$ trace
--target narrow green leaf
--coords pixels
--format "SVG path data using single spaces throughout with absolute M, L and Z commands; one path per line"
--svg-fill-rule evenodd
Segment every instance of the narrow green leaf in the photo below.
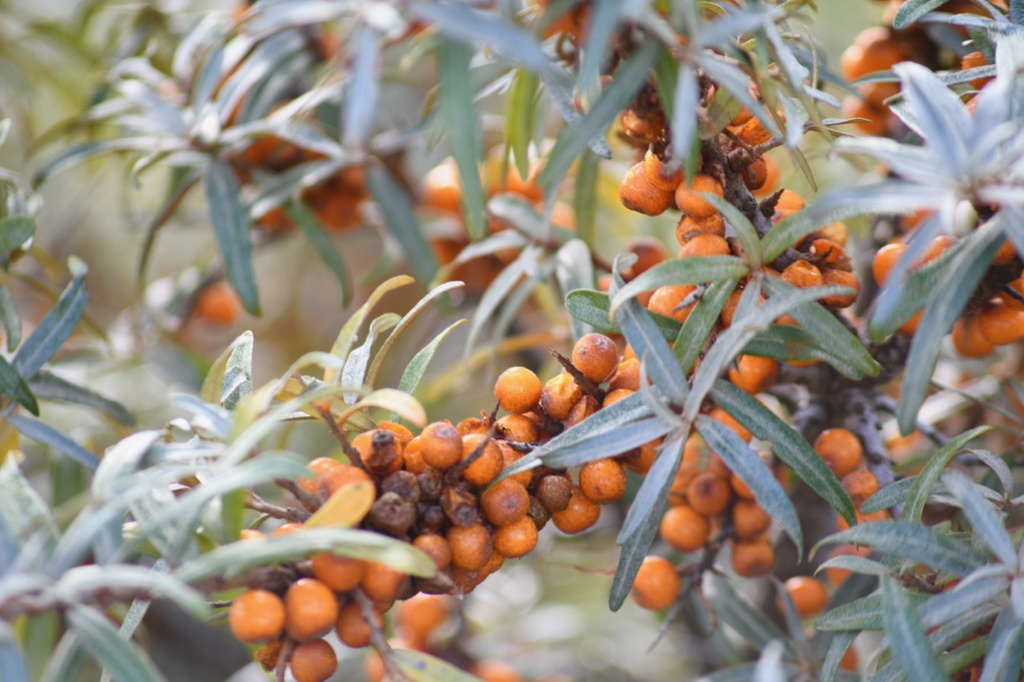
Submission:
M 609 315 L 610 301 L 607 293 L 587 289 L 578 289 L 567 294 L 565 302 L 567 310 L 572 317 L 606 334 L 621 334 L 621 327 L 610 319 Z M 680 332 L 681 326 L 675 320 L 656 314 L 650 314 L 666 342 L 674 340 Z
M 462 201 L 468 233 L 473 241 L 481 239 L 487 232 L 484 210 L 485 199 L 480 177 L 481 143 L 469 65 L 473 54 L 473 48 L 450 39 L 442 39 L 439 44 L 438 57 L 441 91 L 440 108 L 452 153 L 459 170 L 462 193 Z
M 817 567 L 815 573 L 817 574 L 826 569 L 831 568 L 836 568 L 850 571 L 862 574 L 878 576 L 885 575 L 889 575 L 893 573 L 892 568 L 882 563 L 862 556 L 841 554 L 826 561 Z
M 731 382 L 718 380 L 710 394 L 716 404 L 735 418 L 759 439 L 772 443 L 773 453 L 806 483 L 808 487 L 821 497 L 851 524 L 857 523 L 852 502 L 833 472 L 802 436 L 761 403 Z
M 762 240 L 764 262 L 770 263 L 780 256 L 786 249 L 824 225 L 873 212 L 872 204 L 866 201 L 852 205 L 814 204 L 784 219 L 770 231 Z
M 869 514 L 901 504 L 905 503 L 912 487 L 916 479 L 916 475 L 892 482 L 867 499 L 861 506 L 860 511 L 865 514 Z
M 95 455 L 43 422 L 16 414 L 9 414 L 6 418 L 9 423 L 22 434 L 54 449 L 70 457 L 91 470 L 95 470 L 98 465 L 98 461 Z
M 617 69 L 611 84 L 581 120 L 560 134 L 538 179 L 539 183 L 550 191 L 562 181 L 573 163 L 587 146 L 590 139 L 596 136 L 603 136 L 615 118 L 644 84 L 657 53 L 656 44 L 649 43 L 635 53 Z
M 844 376 L 854 380 L 862 379 L 864 375 L 862 367 L 863 363 L 849 357 L 819 341 L 812 333 L 801 327 L 783 324 L 770 324 L 768 328 L 758 333 L 743 350 L 743 354 L 768 357 L 781 361 L 796 361 L 817 360 L 827 363 Z
M 515 71 L 506 101 L 505 112 L 505 135 L 508 147 L 513 155 L 515 166 L 521 178 L 526 179 L 529 174 L 530 167 L 528 149 L 533 136 L 536 123 L 537 103 L 540 81 L 537 76 L 523 67 Z
M 247 331 L 237 337 L 233 341 L 218 357 L 211 366 L 200 390 L 199 397 L 203 402 L 214 404 L 220 404 L 222 391 L 228 364 L 238 348 L 248 346 L 248 354 L 251 358 L 251 351 L 254 340 L 252 331 Z
M 677 358 L 684 374 L 689 374 L 703 349 L 705 341 L 718 321 L 720 314 L 739 281 L 730 279 L 711 284 L 705 291 L 703 296 L 691 310 L 673 342 L 673 351 Z M 651 315 L 657 324 L 662 319 L 669 319 Z
M 898 30 L 903 29 L 912 24 L 926 14 L 945 4 L 945 0 L 909 0 L 901 5 L 892 20 L 893 27 Z
M 1024 0 L 1009 0 L 1009 18 L 1012 23 L 1018 26 L 1024 26 Z
M 476 342 L 485 325 L 491 322 L 501 303 L 509 297 L 524 276 L 528 276 L 537 268 L 537 260 L 541 254 L 540 246 L 530 246 L 523 250 L 516 259 L 499 273 L 485 291 L 478 304 L 471 321 L 465 348 L 465 354 L 467 358 L 471 351 L 476 350 Z
M 651 522 L 652 517 L 659 522 L 667 503 L 667 497 L 680 464 L 687 434 L 678 430 L 661 445 L 651 468 L 645 477 L 630 507 L 616 540 L 616 544 L 624 544 L 633 533 L 642 532 L 643 527 Z
M 737 632 L 744 640 L 757 649 L 763 649 L 772 640 L 788 641 L 784 633 L 757 608 L 752 605 L 742 596 L 736 592 L 728 580 L 723 576 L 714 573 L 710 580 L 716 597 L 714 604 L 716 613 L 720 620 Z M 793 655 L 792 649 L 787 645 L 788 654 Z
M 47 314 L 24 343 L 13 358 L 12 365 L 24 379 L 30 380 L 43 365 L 53 357 L 75 329 L 85 309 L 88 299 L 88 295 L 84 287 L 84 275 L 75 278 L 63 292 L 55 305 Z
M 104 397 L 79 385 L 74 384 L 46 371 L 39 371 L 28 384 L 38 398 L 76 404 L 92 408 L 100 411 L 107 416 L 124 425 L 131 426 L 136 422 L 131 414 L 122 404 Z
M 875 523 L 858 525 L 828 537 L 818 543 L 816 548 L 823 544 L 846 543 L 865 544 L 893 555 L 962 577 L 986 563 L 986 558 L 976 550 L 932 528 L 905 521 L 881 521 Z
M 447 662 L 423 652 L 409 649 L 395 649 L 392 653 L 393 660 L 410 682 L 480 682 L 479 678 L 463 671 Z
M 751 269 L 759 269 L 764 262 L 761 241 L 755 228 L 748 218 L 732 204 L 721 197 L 708 193 L 701 193 L 702 197 L 709 202 L 720 212 L 727 223 L 733 227 L 740 241 L 744 256 Z
M 34 219 L 27 216 L 10 216 L 0 220 L 0 258 L 6 258 L 16 249 L 22 246 L 26 241 L 34 236 L 36 227 Z
M 438 267 L 437 259 L 416 219 L 412 203 L 405 191 L 392 177 L 385 167 L 372 163 L 367 169 L 366 176 L 367 185 L 383 217 L 389 231 L 399 244 L 411 269 L 418 280 L 425 283 L 433 281 L 437 273 Z
M 338 284 L 341 297 L 341 306 L 346 306 L 351 302 L 352 291 L 349 272 L 344 260 L 332 240 L 325 232 L 315 215 L 303 202 L 292 199 L 286 202 L 283 207 L 321 260 L 331 273 Z
M 0 324 L 2 324 L 4 334 L 6 338 L 6 345 L 8 352 L 13 352 L 17 347 L 20 342 L 22 329 L 21 318 L 14 304 L 13 300 L 7 287 L 0 284 Z
M 856 638 L 858 634 L 857 632 L 844 632 L 837 633 L 832 637 L 824 660 L 821 665 L 819 682 L 834 682 L 840 664 L 850 646 Z
M 666 113 L 672 120 L 671 153 L 671 166 L 682 167 L 690 158 L 698 140 L 698 126 L 699 120 L 697 114 L 701 90 L 696 71 L 688 62 L 679 63 L 677 76 L 671 101 L 671 111 Z M 693 176 L 688 167 L 687 172 L 688 178 Z
M 658 532 L 659 524 L 654 516 L 649 515 L 623 543 L 609 595 L 609 609 L 616 612 L 623 604 L 630 591 L 640 567 L 645 559 Z
M 244 342 L 234 345 L 228 357 L 221 386 L 217 398 L 217 403 L 229 411 L 235 409 L 241 400 L 251 394 L 253 389 L 252 378 L 253 369 L 252 362 L 253 339 L 250 333 L 248 337 L 242 336 Z
M 123 638 L 104 615 L 95 609 L 82 606 L 74 606 L 66 611 L 66 617 L 70 626 L 87 652 L 103 666 L 117 682 L 163 682 L 164 678 L 139 648 Z
M 78 603 L 108 589 L 121 589 L 130 593 L 145 594 L 151 597 L 172 601 L 187 612 L 198 618 L 209 618 L 212 612 L 202 594 L 169 574 L 142 566 L 123 565 L 111 566 L 85 565 L 67 570 L 52 589 L 53 595 L 62 603 Z
M 752 491 L 758 504 L 774 519 L 778 521 L 795 544 L 798 556 L 803 556 L 803 538 L 799 518 L 788 496 L 771 470 L 749 446 L 729 426 L 701 414 L 696 420 L 694 425 L 707 444 Z
M 864 630 L 883 630 L 882 595 L 878 591 L 866 596 L 848 603 L 830 609 L 815 622 L 815 628 L 824 631 L 841 631 L 858 632 Z M 927 599 L 927 595 L 916 593 L 908 593 L 907 598 L 916 605 L 924 603 Z
M 414 393 L 437 349 L 452 331 L 466 322 L 466 319 L 460 319 L 441 332 L 425 346 L 417 352 L 407 365 L 398 384 L 398 390 L 411 394 Z
M 1022 657 L 1024 657 L 1024 622 L 1015 616 L 1012 606 L 1007 604 L 997 617 L 993 626 L 985 653 L 981 676 L 979 682 L 1013 682 L 1020 679 Z
M 976 535 L 980 537 L 989 547 L 1000 562 L 1014 568 L 1017 564 L 1016 552 L 1011 539 L 1002 521 L 991 506 L 976 489 L 978 485 L 959 472 L 951 470 L 943 477 L 944 482 L 959 502 Z
M 5 357 L 0 356 L 0 394 L 12 399 L 23 406 L 34 415 L 39 416 L 39 408 L 36 398 L 28 385 L 13 366 L 9 363 Z
M 896 579 L 883 575 L 881 582 L 884 630 L 890 644 L 890 650 L 911 679 L 925 679 L 939 682 L 949 679 L 936 660 L 932 652 L 912 604 Z
M 206 173 L 204 186 L 210 215 L 228 279 L 247 311 L 255 315 L 260 315 L 259 300 L 252 260 L 249 216 L 241 201 L 238 183 L 230 166 L 224 160 L 212 159 Z
M 620 289 L 611 299 L 610 313 L 614 316 L 619 307 L 627 300 L 631 299 L 641 293 L 670 285 L 691 285 L 740 278 L 749 274 L 750 268 L 744 259 L 733 256 L 703 256 L 680 259 L 670 259 L 657 265 L 634 279 Z
M 388 312 L 379 316 L 372 321 L 364 342 L 350 353 L 342 372 L 342 385 L 355 388 L 367 385 L 367 371 L 375 343 L 381 335 L 389 333 L 399 322 L 401 318 L 397 314 Z M 345 401 L 349 404 L 353 404 L 359 395 L 353 391 L 345 396 Z
M 928 462 L 915 479 L 910 490 L 903 512 L 903 518 L 908 521 L 913 522 L 919 521 L 925 504 L 940 475 L 948 464 L 965 446 L 968 442 L 992 429 L 990 426 L 980 426 L 959 435 L 953 438 L 930 458 Z

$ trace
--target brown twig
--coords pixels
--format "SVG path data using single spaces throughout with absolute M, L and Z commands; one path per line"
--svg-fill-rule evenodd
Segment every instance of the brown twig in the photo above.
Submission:
M 357 449 L 352 446 L 344 432 L 338 427 L 329 411 L 321 403 L 317 402 L 312 404 L 321 417 L 326 423 L 331 433 L 339 443 L 352 464 L 369 473 Z
M 576 384 L 588 395 L 596 400 L 600 404 L 602 403 L 606 394 L 598 385 L 587 377 L 575 367 L 569 358 L 567 358 L 554 349 L 549 349 L 549 353 L 558 361 L 570 376 L 572 376 Z
M 319 507 L 323 501 L 316 495 L 299 486 L 296 481 L 288 479 L 276 479 L 275 484 L 279 487 L 289 492 L 305 506 L 315 509 Z M 305 518 L 296 520 L 301 522 L 308 518 L 308 513 Z M 296 509 L 295 512 L 300 513 L 304 511 Z M 288 519 L 292 521 L 297 519 Z
M 254 493 L 249 492 L 243 505 L 249 509 L 275 518 L 284 519 L 292 522 L 301 523 L 310 517 L 310 513 L 303 509 L 282 506 L 273 504 L 266 501 L 261 498 Z M 285 481 L 279 481 L 278 486 Z
M 295 641 L 285 637 L 275 668 L 274 673 L 275 682 L 285 682 L 286 672 L 290 659 L 295 647 Z
M 378 617 L 374 604 L 361 588 L 356 588 L 349 593 L 359 608 L 365 622 L 369 624 L 370 630 L 370 643 L 377 651 L 381 657 L 385 671 L 387 677 L 394 682 L 410 682 L 408 678 L 395 662 L 393 658 L 393 650 L 385 637 L 382 629 L 379 624 Z

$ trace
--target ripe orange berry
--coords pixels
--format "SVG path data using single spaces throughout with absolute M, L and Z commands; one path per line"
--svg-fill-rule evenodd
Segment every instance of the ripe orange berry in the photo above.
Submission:
M 874 258 L 872 266 L 872 271 L 875 281 L 882 285 L 886 283 L 891 272 L 908 248 L 906 244 L 895 242 L 886 245 L 879 249 Z
M 986 340 L 995 345 L 1006 345 L 1024 339 L 1024 311 L 1015 310 L 1003 303 L 1001 299 L 996 299 L 978 315 L 978 323 L 981 334 Z
M 275 594 L 263 589 L 254 589 L 243 593 L 233 600 L 228 613 L 229 626 L 233 635 L 239 640 L 246 643 L 256 643 L 268 641 L 278 638 L 284 629 L 285 621 L 285 603 Z
M 505 526 L 516 522 L 523 518 L 529 509 L 530 497 L 525 487 L 514 479 L 506 478 L 489 488 L 480 498 L 480 507 L 488 521 L 496 526 Z
M 652 466 L 657 455 L 661 444 L 658 440 L 643 444 L 639 449 L 639 454 L 634 458 L 629 459 L 626 463 L 626 468 L 631 471 L 641 475 L 646 475 Z
M 302 578 L 291 584 L 285 594 L 284 601 L 286 613 L 285 629 L 289 637 L 301 643 L 311 641 L 322 636 L 334 626 L 338 615 L 338 603 L 333 591 L 321 581 L 311 578 Z
M 822 582 L 812 577 L 804 576 L 797 576 L 786 581 L 784 585 L 800 616 L 806 618 L 821 612 L 827 604 L 829 596 L 826 588 Z
M 592 415 L 600 409 L 600 405 L 595 398 L 589 395 L 584 395 L 573 407 L 568 416 L 564 422 L 564 427 L 569 428 L 581 422 Z
M 490 531 L 483 525 L 478 523 L 472 526 L 453 526 L 447 531 L 446 538 L 451 548 L 452 560 L 452 565 L 458 568 L 473 570 L 477 570 L 483 567 L 489 560 L 493 550 L 492 537 Z
M 961 69 L 964 70 L 984 66 L 988 63 L 983 54 L 979 51 L 975 51 L 962 57 L 961 62 Z M 992 79 L 990 78 L 981 78 L 970 81 L 972 87 L 979 90 L 983 88 Z
M 525 454 L 517 451 L 504 441 L 498 441 L 498 445 L 503 457 L 503 468 L 507 468 L 522 458 Z M 527 470 L 511 476 L 507 480 L 516 481 L 525 488 L 532 485 L 535 470 Z
M 496 422 L 496 426 L 499 433 L 503 434 L 507 440 L 523 443 L 531 443 L 540 439 L 540 432 L 537 423 L 524 414 L 510 414 L 503 417 Z
M 500 661 L 492 660 L 484 660 L 477 664 L 474 670 L 474 675 L 484 682 L 521 682 L 522 678 L 512 667 Z
M 708 234 L 714 234 L 721 237 L 725 236 L 726 232 L 724 220 L 720 214 L 716 213 L 706 218 L 699 219 L 689 215 L 684 215 L 677 225 L 675 233 L 676 237 L 678 243 L 683 244 L 691 237 L 695 234 L 703 233 Z
M 352 589 L 360 584 L 366 574 L 366 564 L 363 560 L 340 556 L 334 554 L 330 552 L 324 552 L 313 556 L 311 560 L 311 570 L 313 577 L 323 583 L 336 592 L 345 592 Z
M 497 528 L 493 537 L 493 548 L 495 553 L 506 558 L 516 558 L 521 557 L 533 550 L 538 540 L 538 530 L 536 525 L 530 517 L 525 515 L 516 522 Z
M 571 375 L 565 374 L 559 374 L 549 380 L 545 383 L 540 402 L 541 409 L 554 419 L 562 422 L 568 417 L 570 412 L 583 395 L 582 389 L 577 385 Z
M 763 185 L 758 189 L 751 188 L 753 194 L 758 197 L 766 196 L 775 191 L 779 181 L 780 172 L 778 164 L 770 157 L 766 156 L 762 158 L 765 163 L 766 169 L 765 179 Z
M 626 398 L 635 393 L 634 389 L 619 388 L 621 389 L 609 390 L 601 404 L 601 408 L 606 408 Z
M 403 447 L 399 439 L 392 431 L 385 429 L 375 429 L 361 433 L 350 444 L 358 451 L 364 465 L 368 471 L 379 477 L 384 477 L 401 469 L 404 463 Z
M 252 541 L 265 539 L 265 535 L 261 530 L 247 528 L 240 531 L 240 541 Z
M 418 594 L 402 602 L 397 606 L 396 615 L 396 624 L 403 637 L 407 638 L 411 643 L 425 645 L 432 633 L 447 622 L 451 616 L 452 608 L 452 598 L 442 595 L 432 595 Z
M 876 26 L 865 30 L 855 38 L 854 42 L 843 54 L 840 62 L 840 66 L 843 76 L 848 80 L 852 81 L 874 72 L 887 70 L 904 59 L 900 46 L 892 37 L 888 29 L 884 27 Z
M 739 357 L 734 368 L 730 369 L 728 375 L 730 381 L 734 384 L 752 395 L 769 390 L 774 384 L 778 375 L 778 363 L 775 359 L 749 355 L 744 355 Z
M 286 522 L 272 531 L 271 536 L 281 536 L 304 530 L 305 528 L 302 524 L 294 522 Z
M 849 495 L 854 505 L 855 509 L 859 509 L 863 502 L 879 491 L 880 486 L 877 478 L 869 471 L 864 470 L 862 471 L 854 471 L 842 477 L 841 482 L 842 485 Z
M 361 648 L 370 644 L 372 636 L 372 628 L 365 618 L 359 605 L 354 601 L 348 601 L 340 610 L 335 625 L 336 633 L 340 641 L 348 647 L 353 648 Z M 383 616 L 380 610 L 374 605 L 373 610 L 376 629 L 383 629 Z
M 669 170 L 661 159 L 648 148 L 644 158 L 644 168 L 652 184 L 659 189 L 663 191 L 674 192 L 684 178 L 684 173 L 680 168 L 673 171 Z
M 660 526 L 660 535 L 670 546 L 681 552 L 692 552 L 696 551 L 705 545 L 710 533 L 710 525 L 706 517 L 684 504 L 668 509 L 662 518 Z
M 859 670 L 859 656 L 854 644 L 851 644 L 849 648 L 846 651 L 839 664 L 840 669 L 855 672 Z M 972 682 L 976 682 L 973 677 L 972 678 Z
M 752 146 L 759 145 L 772 139 L 771 134 L 760 120 L 752 117 L 744 124 L 733 130 L 737 137 L 745 143 Z
M 742 541 L 734 543 L 732 547 L 732 566 L 738 576 L 748 578 L 755 578 L 767 576 L 773 567 L 775 557 L 773 548 L 766 539 L 758 539 L 750 542 Z
M 395 601 L 401 593 L 408 579 L 407 575 L 387 565 L 375 562 L 367 562 L 367 568 L 366 573 L 360 586 L 369 598 L 375 602 L 385 604 Z
M 742 171 L 742 178 L 745 185 L 750 191 L 755 191 L 763 188 L 768 178 L 768 166 L 767 162 L 762 156 L 754 160 Z
M 637 260 L 629 269 L 634 277 L 643 273 L 666 260 L 668 256 L 664 247 L 660 241 L 652 237 L 639 237 L 630 241 L 625 250 L 637 256 Z
M 730 255 L 731 251 L 728 242 L 721 236 L 711 233 L 696 233 L 683 244 L 678 253 L 678 258 L 698 257 L 720 255 Z
M 707 414 L 712 419 L 728 427 L 744 441 L 749 442 L 752 437 L 752 433 L 729 413 L 719 407 L 716 407 Z
M 616 344 L 608 337 L 602 334 L 592 333 L 580 338 L 573 347 L 571 358 L 573 366 L 594 383 L 602 383 L 614 372 L 618 365 L 618 350 Z
M 205 287 L 199 292 L 195 301 L 194 311 L 197 319 L 214 324 L 226 326 L 233 325 L 237 320 L 242 310 L 241 303 L 236 293 L 226 281 L 220 280 Z
M 863 449 L 859 439 L 849 430 L 842 428 L 834 428 L 823 431 L 815 440 L 813 445 L 814 449 L 839 479 L 854 471 L 859 467 L 862 459 Z
M 329 457 L 320 457 L 309 462 L 308 467 L 315 475 L 312 477 L 300 477 L 296 480 L 296 484 L 302 489 L 310 494 L 317 495 L 322 491 L 322 483 L 325 477 L 330 473 L 344 468 L 346 465 Z
M 618 501 L 625 492 L 627 481 L 626 473 L 621 463 L 612 458 L 607 458 L 589 462 L 582 466 L 579 475 L 579 484 L 583 495 L 589 500 L 598 504 L 606 504 Z
M 428 466 L 443 471 L 455 465 L 462 458 L 462 436 L 457 428 L 447 421 L 430 423 L 425 427 L 420 435 L 420 454 Z
M 495 396 L 502 408 L 509 412 L 519 414 L 533 409 L 539 402 L 543 387 L 539 379 L 534 372 L 524 367 L 513 367 L 504 371 L 498 378 L 495 384 L 494 391 Z
M 697 174 L 689 186 L 685 183 L 681 183 L 675 190 L 675 201 L 678 208 L 685 214 L 698 219 L 707 219 L 717 214 L 717 209 L 708 201 L 701 196 L 702 193 L 713 194 L 720 197 L 724 197 L 724 190 L 720 182 L 712 176 L 704 174 Z
M 844 308 L 853 305 L 859 296 L 861 285 L 859 278 L 854 273 L 832 268 L 826 268 L 821 271 L 824 285 L 844 286 L 853 289 L 853 293 L 845 294 L 835 294 L 822 298 L 824 304 L 837 308 Z
M 479 447 L 483 446 L 483 450 L 473 463 L 463 471 L 462 476 L 466 481 L 474 485 L 482 487 L 487 485 L 500 473 L 504 466 L 504 459 L 500 448 L 494 440 L 489 440 L 485 434 L 470 434 L 463 437 L 462 461 L 468 459 Z
M 401 424 L 385 420 L 383 420 L 377 423 L 377 428 L 389 431 L 394 435 L 400 446 L 403 450 L 412 441 L 414 437 L 412 433 L 408 428 Z
M 635 357 L 621 362 L 609 380 L 609 391 L 616 391 L 622 389 L 627 389 L 635 392 L 640 389 L 640 363 Z
M 782 280 L 795 287 L 804 288 L 819 286 L 823 285 L 823 277 L 819 268 L 805 260 L 800 259 L 796 261 L 785 268 L 781 275 Z
M 986 357 L 995 351 L 995 345 L 988 340 L 982 333 L 978 315 L 968 315 L 958 319 L 954 324 L 952 331 L 952 341 L 957 353 L 964 357 L 973 358 Z
M 647 556 L 640 567 L 631 590 L 631 595 L 635 602 L 642 608 L 650 610 L 662 610 L 672 605 L 678 597 L 681 586 L 681 578 L 673 565 L 664 558 L 655 556 Z
M 551 519 L 557 528 L 564 533 L 569 534 L 579 533 L 592 527 L 598 521 L 601 511 L 601 507 L 584 496 L 578 485 L 573 485 L 571 496 L 567 505 L 564 510 L 552 513 Z
M 734 504 L 732 511 L 732 521 L 737 537 L 743 541 L 754 541 L 770 527 L 771 519 L 767 512 L 753 500 L 741 499 Z
M 293 649 L 289 664 L 295 682 L 324 682 L 333 676 L 337 668 L 337 656 L 330 644 L 322 639 L 299 644 Z
M 713 516 L 722 512 L 727 508 L 732 497 L 732 491 L 728 481 L 710 472 L 698 474 L 690 483 L 686 492 L 688 502 L 693 509 L 704 516 Z
M 424 206 L 455 214 L 460 214 L 462 210 L 462 190 L 458 170 L 454 162 L 449 160 L 430 170 L 424 177 L 420 203 Z
M 645 168 L 645 164 L 641 162 L 634 165 L 627 171 L 620 184 L 619 189 L 620 200 L 626 208 L 649 216 L 657 216 L 669 209 L 673 205 L 674 195 L 672 191 L 660 189 L 652 180 Z
M 681 309 L 677 309 L 680 303 L 690 295 L 697 288 L 692 285 L 670 285 L 656 289 L 650 299 L 647 306 L 650 311 L 670 318 L 680 322 L 685 322 L 695 304 L 691 304 Z
M 418 536 L 412 542 L 413 546 L 422 551 L 432 558 L 437 566 L 439 571 L 445 570 L 451 564 L 451 550 L 446 539 L 439 535 L 431 533 L 426 533 Z

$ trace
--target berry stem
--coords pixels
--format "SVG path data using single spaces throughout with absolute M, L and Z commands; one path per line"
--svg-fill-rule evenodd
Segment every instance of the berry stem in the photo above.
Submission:
M 603 401 L 606 393 L 594 382 L 587 377 L 575 367 L 570 359 L 564 356 L 554 349 L 549 349 L 549 353 L 557 360 L 580 388 L 588 395 L 596 400 L 600 405 Z
M 245 499 L 244 506 L 249 509 L 272 517 L 298 523 L 302 523 L 309 518 L 310 513 L 301 509 L 281 506 L 267 502 L 254 493 L 249 492 Z M 275 481 L 276 484 L 294 494 L 301 500 L 309 496 L 291 481 L 282 479 Z M 301 495 L 296 491 L 301 491 Z
M 370 643 L 377 651 L 381 657 L 387 678 L 398 682 L 412 682 L 397 665 L 392 656 L 393 650 L 384 635 L 383 631 L 378 622 L 374 604 L 361 588 L 355 588 L 350 593 L 351 598 L 356 602 L 365 621 L 370 626 Z
M 283 642 L 274 671 L 274 676 L 275 682 L 285 682 L 287 668 L 293 651 L 296 645 L 295 641 L 286 637 Z

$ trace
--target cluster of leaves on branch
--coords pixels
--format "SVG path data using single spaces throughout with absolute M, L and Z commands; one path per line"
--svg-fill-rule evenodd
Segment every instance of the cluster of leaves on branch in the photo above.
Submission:
M 665 610 L 664 631 L 680 618 L 708 644 L 707 679 L 1018 680 L 1024 655 L 1024 555 L 1015 490 L 1024 397 L 1017 380 L 1024 329 L 1024 178 L 1024 3 L 893 1 L 883 26 L 862 33 L 838 66 L 852 85 L 844 105 L 825 88 L 839 77 L 801 29 L 809 3 L 721 2 L 346 3 L 335 0 L 260 0 L 229 15 L 212 13 L 181 32 L 171 53 L 142 49 L 118 63 L 83 121 L 96 137 L 58 153 L 36 175 L 36 182 L 100 152 L 129 152 L 134 181 L 168 170 L 167 197 L 148 225 L 137 272 L 142 283 L 160 231 L 194 188 L 202 186 L 221 261 L 190 294 L 198 314 L 231 323 L 234 294 L 249 313 L 260 313 L 253 255 L 300 231 L 350 302 L 352 266 L 372 260 L 343 248 L 364 225 L 378 228 L 384 246 L 366 278 L 405 268 L 358 303 L 329 352 L 309 351 L 270 383 L 253 385 L 254 337 L 246 332 L 213 364 L 199 395 L 174 398 L 192 417 L 125 437 L 99 459 L 22 409 L 38 414 L 37 396 L 86 404 L 131 427 L 123 408 L 43 370 L 81 320 L 86 302 L 82 271 L 19 348 L 19 317 L 0 281 L 0 310 L 12 360 L 0 363 L 6 424 L 94 469 L 89 489 L 64 529 L 8 455 L 0 475 L 12 495 L 0 504 L 0 679 L 26 681 L 24 620 L 58 609 L 67 626 L 42 679 L 70 679 L 86 651 L 117 680 L 160 680 L 160 672 L 130 640 L 153 598 L 170 598 L 202 618 L 219 597 L 232 631 L 276 679 L 324 682 L 338 666 L 333 638 L 351 649 L 372 645 L 370 677 L 409 680 L 520 679 L 514 669 L 470 654 L 456 604 L 506 563 L 531 553 L 548 523 L 567 535 L 595 526 L 605 504 L 624 509 L 608 603 L 617 611 L 630 594 L 644 609 Z M 430 422 L 415 396 L 452 323 L 404 363 L 396 388 L 377 388 L 419 316 L 461 297 L 475 304 L 466 339 L 468 357 L 490 332 L 497 347 L 538 308 L 564 333 L 548 334 L 562 372 L 515 366 L 500 373 L 479 417 Z M 816 189 L 812 165 L 800 147 L 810 132 L 834 155 L 879 163 L 871 182 L 828 188 L 811 203 L 778 183 L 782 159 Z M 679 245 L 673 258 L 658 240 L 633 234 L 624 254 L 605 253 L 606 212 L 623 221 L 624 209 L 653 218 Z M 1 250 L 5 274 L 32 251 L 28 201 L 15 190 L 5 207 Z M 955 369 L 963 378 L 998 371 L 1011 409 L 935 379 Z M 291 452 L 283 432 L 300 422 L 311 422 L 337 443 L 332 453 Z M 370 313 L 388 293 L 415 280 L 429 293 L 403 315 Z M 411 160 L 422 141 L 445 144 L 451 156 L 417 181 Z M 913 462 L 897 461 L 883 430 L 918 439 Z M 962 419 L 945 423 L 934 404 L 961 396 Z M 104 615 L 112 603 L 130 603 L 119 633 Z M 978 424 L 999 409 L 1012 434 Z M 436 88 L 418 88 L 426 64 L 436 67 Z M 500 130 L 479 109 L 503 106 Z M 385 615 L 394 607 L 397 640 L 388 641 Z M 779 599 L 749 600 L 768 581 Z M 619 188 L 614 209 L 603 196 L 609 178 Z M 415 101 L 413 111 L 384 111 L 392 101 Z M 868 231 L 841 222 L 868 215 Z M 839 545 L 823 564 L 818 549 Z M 809 574 L 825 569 L 830 587 Z

